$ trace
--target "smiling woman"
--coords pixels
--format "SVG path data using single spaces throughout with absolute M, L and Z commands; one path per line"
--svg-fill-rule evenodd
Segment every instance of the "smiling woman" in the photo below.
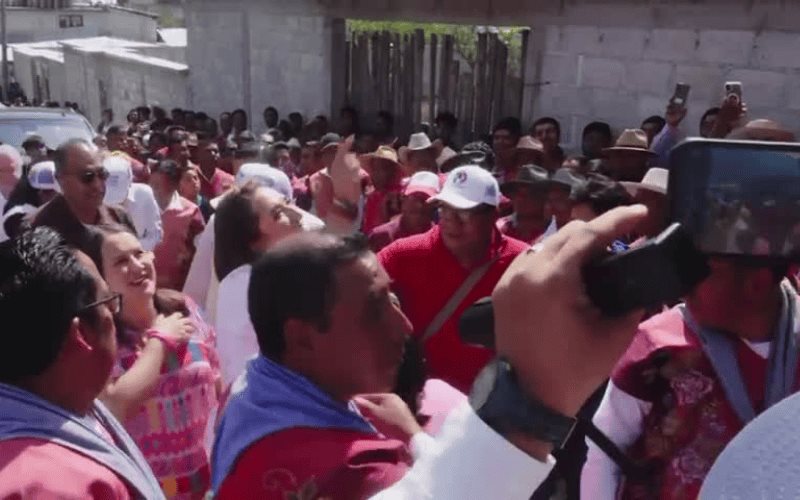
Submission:
M 94 233 L 101 260 L 98 266 L 111 291 L 122 296 L 122 309 L 116 316 L 119 350 L 110 382 L 100 397 L 122 422 L 144 454 L 168 498 L 204 498 L 210 479 L 209 461 L 203 440 L 208 422 L 218 403 L 220 374 L 216 351 L 214 331 L 200 316 L 197 306 L 187 297 L 172 291 L 157 291 L 153 253 L 144 251 L 135 235 L 123 226 L 98 226 Z M 192 436 L 191 441 L 172 447 L 167 435 Z M 170 409 L 183 408 L 184 418 L 174 419 Z

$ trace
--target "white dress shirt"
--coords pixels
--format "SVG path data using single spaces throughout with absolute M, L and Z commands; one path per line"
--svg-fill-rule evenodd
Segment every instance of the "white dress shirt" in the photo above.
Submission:
M 122 205 L 131 218 L 137 232 L 138 237 L 144 250 L 149 251 L 153 251 L 163 237 L 163 232 L 161 216 L 161 211 L 157 203 L 151 187 L 145 184 L 139 183 L 134 183 L 130 186 L 127 197 L 123 202 Z
M 239 267 L 231 272 L 220 282 L 217 297 L 216 317 L 217 349 L 221 365 L 223 381 L 226 387 L 236 379 L 244 370 L 247 361 L 259 352 L 256 334 L 248 313 L 248 289 L 252 266 L 247 264 Z
M 219 284 L 214 266 L 215 232 L 214 234 L 215 215 L 212 215 L 205 227 L 204 231 L 199 235 L 195 242 L 196 250 L 184 285 L 183 292 L 204 308 L 206 313 L 206 317 L 210 324 L 216 324 L 217 293 Z
M 464 402 L 452 411 L 446 420 L 437 438 L 415 435 L 410 444 L 415 461 L 412 467 L 402 479 L 389 488 L 377 494 L 371 500 L 448 500 L 479 499 L 528 500 L 533 493 L 548 476 L 555 462 L 551 456 L 546 463 L 538 461 L 517 448 L 493 430 L 475 414 L 468 402 Z

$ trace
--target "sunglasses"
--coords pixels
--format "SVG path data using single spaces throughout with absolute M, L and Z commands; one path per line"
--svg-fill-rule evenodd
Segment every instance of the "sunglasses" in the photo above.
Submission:
M 116 316 L 120 314 L 122 306 L 122 295 L 118 293 L 109 296 L 87 305 L 79 309 L 77 314 L 79 315 L 87 312 L 93 308 L 102 305 L 106 305 L 112 314 L 112 315 Z
M 72 176 L 76 177 L 84 184 L 90 184 L 94 182 L 97 177 L 102 181 L 106 181 L 109 177 L 109 171 L 104 167 L 98 167 L 100 168 L 86 170 L 80 173 L 65 173 L 62 175 Z

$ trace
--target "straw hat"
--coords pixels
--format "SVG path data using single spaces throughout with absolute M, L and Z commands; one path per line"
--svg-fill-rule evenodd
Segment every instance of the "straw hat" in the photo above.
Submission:
M 604 154 L 615 151 L 629 151 L 645 153 L 651 156 L 657 156 L 653 152 L 649 150 L 647 135 L 642 129 L 626 129 L 619 137 L 613 147 L 603 149 Z
M 661 168 L 650 168 L 647 172 L 641 182 L 621 182 L 620 184 L 633 196 L 637 195 L 638 190 L 642 189 L 666 195 L 668 186 L 669 172 L 668 170 Z

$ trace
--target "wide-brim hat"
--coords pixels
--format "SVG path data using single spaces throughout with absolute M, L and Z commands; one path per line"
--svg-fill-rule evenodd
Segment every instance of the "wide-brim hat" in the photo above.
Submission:
M 529 135 L 527 135 L 520 138 L 513 151 L 518 160 L 520 156 L 525 155 L 527 160 L 533 163 L 540 163 L 544 156 L 544 145 L 538 140 Z
M 669 172 L 668 170 L 661 168 L 650 168 L 647 172 L 641 182 L 621 182 L 620 184 L 633 196 L 635 196 L 639 190 L 646 190 L 666 195 L 668 186 Z
M 398 150 L 398 156 L 401 163 L 406 165 L 408 162 L 408 157 L 411 152 L 418 151 L 424 151 L 429 150 L 434 154 L 437 159 L 437 164 L 441 169 L 441 166 L 438 162 L 438 158 L 444 148 L 443 143 L 439 140 L 431 142 L 427 135 L 421 132 L 422 133 L 413 134 L 409 140 L 409 144 L 405 146 L 401 146 Z
M 373 152 L 362 156 L 365 160 L 365 169 L 369 171 L 372 167 L 375 160 L 384 160 L 389 162 L 393 165 L 399 167 L 400 165 L 397 152 L 389 146 L 380 146 Z
M 585 181 L 584 178 L 576 174 L 571 170 L 567 168 L 562 168 L 555 171 L 550 177 L 548 181 L 549 185 L 561 187 L 571 190 Z
M 613 147 L 605 148 L 602 151 L 604 155 L 611 152 L 618 151 L 623 151 L 636 152 L 649 155 L 650 156 L 656 156 L 656 154 L 649 149 L 647 135 L 642 129 L 626 129 L 619 137 Z
M 543 188 L 547 187 L 550 176 L 548 171 L 542 167 L 537 165 L 523 165 L 518 171 L 516 177 L 512 180 L 504 182 L 501 186 L 501 191 L 505 196 L 510 197 L 520 186 L 533 187 L 539 187 Z

